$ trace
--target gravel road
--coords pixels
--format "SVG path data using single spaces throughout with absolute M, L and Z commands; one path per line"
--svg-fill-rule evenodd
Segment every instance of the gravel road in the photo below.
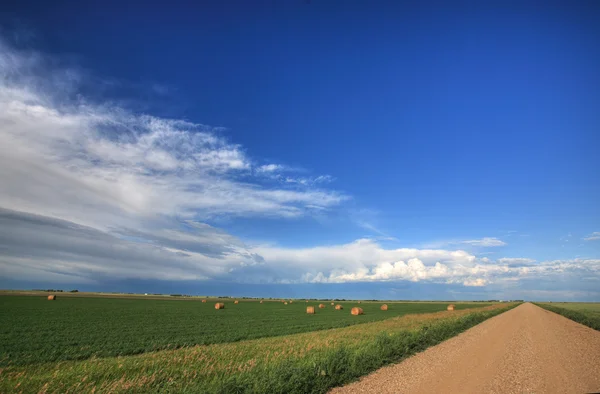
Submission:
M 511 310 L 486 321 L 451 339 L 414 356 L 398 364 L 383 368 L 350 385 L 334 389 L 331 393 L 337 394 L 358 393 L 587 393 L 600 392 L 600 332 L 591 329 L 529 303 L 525 303 Z

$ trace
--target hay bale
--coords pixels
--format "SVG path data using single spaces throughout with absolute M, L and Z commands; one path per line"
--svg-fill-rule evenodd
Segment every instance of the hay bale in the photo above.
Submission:
M 358 301 L 358 304 L 361 304 L 361 301 Z
M 284 305 L 288 305 L 288 302 L 284 302 Z
M 288 302 L 291 304 L 294 302 L 291 300 Z
M 379 308 L 383 311 L 387 311 L 388 309 L 388 308 L 387 304 L 384 304 Z
M 335 306 L 335 309 L 338 310 L 342 310 L 343 308 L 343 306 L 339 304 Z
M 206 303 L 208 301 L 206 299 L 202 299 L 202 303 Z
M 218 309 L 223 309 L 225 308 L 225 304 L 223 303 L 216 303 L 215 305 L 215 309 L 220 310 Z
M 453 311 L 455 309 L 455 305 L 454 304 L 450 304 L 449 306 L 448 304 L 447 310 L 449 311 Z
M 323 304 L 319 304 L 319 308 L 323 309 L 324 307 L 325 309 L 325 305 Z
M 354 315 L 360 315 L 364 314 L 363 310 L 362 308 L 354 307 L 351 310 L 351 314 Z
M 260 303 L 261 305 L 263 302 L 263 300 L 261 300 Z
M 240 301 L 236 300 L 235 299 L 234 304 L 238 304 L 239 302 Z
M 56 300 L 56 296 L 54 295 L 48 295 L 47 299 L 50 300 Z
M 332 306 L 336 304 L 334 303 L 333 301 L 331 304 Z
M 315 314 L 315 307 L 313 306 L 308 306 L 306 310 L 306 313 L 309 314 Z

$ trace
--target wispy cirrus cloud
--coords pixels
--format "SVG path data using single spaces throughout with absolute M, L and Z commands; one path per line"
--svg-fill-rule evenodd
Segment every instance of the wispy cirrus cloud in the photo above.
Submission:
M 272 164 L 261 165 L 254 168 L 255 174 L 276 182 L 287 187 L 319 187 L 333 182 L 335 178 L 329 175 L 307 176 L 300 176 L 294 173 L 305 172 L 307 170 L 278 164 Z
M 281 171 L 286 167 L 279 164 L 258 165 L 243 147 L 224 138 L 224 130 L 180 119 L 168 119 L 133 112 L 113 103 L 94 103 L 79 94 L 78 87 L 83 79 L 78 70 L 57 67 L 54 61 L 39 53 L 16 50 L 0 40 L 0 206 L 6 226 L 20 231 L 2 231 L 0 235 L 0 269 L 7 277 L 88 279 L 102 275 L 139 278 L 206 279 L 225 275 L 231 264 L 249 266 L 262 259 L 246 248 L 242 241 L 201 221 L 216 217 L 269 217 L 290 219 L 336 208 L 350 198 L 346 194 L 324 187 L 322 182 L 299 182 L 292 185 L 268 184 L 256 173 Z M 63 238 L 56 237 L 56 229 L 61 229 Z
M 424 247 L 437 248 L 441 247 L 456 246 L 464 245 L 475 247 L 495 247 L 504 246 L 508 244 L 502 240 L 495 237 L 484 237 L 479 239 L 460 240 L 447 240 L 441 241 L 431 242 L 424 244 Z
M 488 247 L 494 247 L 503 246 L 507 245 L 506 242 L 494 237 L 483 237 L 485 238 L 469 240 L 462 241 L 458 242 L 461 244 L 465 244 L 473 246 Z
M 583 240 L 587 241 L 591 241 L 600 240 L 600 232 L 592 232 L 592 233 L 583 238 Z
M 287 176 L 277 178 L 282 182 L 288 184 L 296 184 L 306 186 L 313 186 L 321 184 L 325 184 L 330 183 L 334 181 L 334 177 L 327 175 L 321 175 L 314 177 L 295 177 Z
M 360 220 L 357 220 L 356 223 L 359 226 L 373 233 L 377 234 L 376 239 L 384 241 L 398 241 L 398 239 L 377 228 L 376 226 L 368 222 Z
M 2 127 L 0 135 L 0 180 L 2 187 L 0 207 L 50 215 L 89 225 L 107 221 L 106 226 L 111 225 L 110 221 L 120 217 L 146 218 L 159 215 L 187 218 L 207 218 L 221 215 L 248 216 L 295 217 L 308 214 L 314 209 L 324 210 L 338 206 L 350 197 L 337 191 L 320 187 L 321 182 L 297 182 L 290 188 L 264 185 L 259 178 L 253 179 L 253 170 L 271 172 L 284 167 L 276 164 L 257 166 L 241 146 L 230 142 L 224 137 L 221 129 L 181 120 L 160 118 L 145 114 L 138 115 L 116 106 L 93 104 L 81 98 L 75 99 L 54 94 L 52 88 L 56 84 L 76 92 L 77 71 L 57 71 L 47 68 L 42 55 L 17 51 L 1 43 L 2 50 L 0 57 L 0 120 Z M 43 73 L 53 76 L 47 82 L 41 82 Z
M 256 170 L 258 173 L 272 173 L 280 171 L 284 169 L 284 166 L 283 166 L 279 164 L 268 164 L 266 165 L 262 165 L 257 167 Z
M 600 260 L 584 259 L 550 261 L 536 264 L 524 258 L 490 260 L 461 249 L 504 246 L 506 242 L 493 237 L 445 242 L 435 246 L 419 248 L 385 248 L 373 239 L 361 239 L 333 245 L 295 248 L 245 241 L 206 223 L 211 218 L 267 217 L 287 220 L 335 210 L 351 197 L 330 187 L 333 177 L 326 175 L 309 176 L 284 165 L 255 159 L 242 146 L 226 139 L 224 130 L 181 119 L 168 119 L 134 112 L 113 103 L 98 104 L 83 98 L 77 90 L 82 79 L 76 70 L 56 68 L 42 54 L 18 51 L 0 43 L 0 277 L 67 283 L 99 282 L 104 278 L 125 278 L 171 280 L 217 280 L 254 283 L 335 283 L 404 281 L 460 284 L 469 287 L 484 287 L 491 284 L 537 277 L 576 276 L 598 278 Z M 383 237 L 388 237 L 365 219 L 361 226 Z

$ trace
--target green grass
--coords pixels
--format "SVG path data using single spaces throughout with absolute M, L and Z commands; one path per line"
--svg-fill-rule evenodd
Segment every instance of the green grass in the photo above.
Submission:
M 236 342 L 161 351 L 133 356 L 100 358 L 77 361 L 50 362 L 0 368 L 0 392 L 47 393 L 152 393 L 156 392 L 221 393 L 323 393 L 333 387 L 347 383 L 384 365 L 398 361 L 450 337 L 516 305 L 500 304 L 484 308 L 405 316 L 342 328 Z
M 537 303 L 537 305 L 551 311 L 562 315 L 579 323 L 600 331 L 600 303 Z
M 333 388 L 349 383 L 386 365 L 397 362 L 437 344 L 507 310 L 508 308 L 474 313 L 455 319 L 445 320 L 423 325 L 415 330 L 406 330 L 395 332 L 383 332 L 368 341 L 362 341 L 353 345 L 340 346 L 323 353 L 316 353 L 310 356 L 301 358 L 291 358 L 278 363 L 271 364 L 244 374 L 234 374 L 221 380 L 214 380 L 208 384 L 199 384 L 191 381 L 182 391 L 191 393 L 196 392 L 221 393 L 326 393 Z
M 365 310 L 365 316 L 351 316 L 349 309 L 357 303 L 341 302 L 345 309 L 337 312 L 327 301 L 325 309 L 318 309 L 316 316 L 304 314 L 307 305 L 318 305 L 318 301 L 307 303 L 300 301 L 287 305 L 277 302 L 241 301 L 237 306 L 229 299 L 224 310 L 214 310 L 214 302 L 202 303 L 198 300 L 183 300 L 179 301 L 155 299 L 95 298 L 59 296 L 56 301 L 47 301 L 44 297 L 26 296 L 0 296 L 0 367 L 65 360 L 80 360 L 92 357 L 106 357 L 130 355 L 166 349 L 171 349 L 201 344 L 225 343 L 264 337 L 277 336 L 342 327 L 381 320 L 412 313 L 425 313 L 445 310 L 447 303 L 388 303 L 390 309 L 385 312 L 379 310 L 380 303 L 363 302 L 360 306 Z M 486 306 L 482 303 L 456 304 L 459 309 Z

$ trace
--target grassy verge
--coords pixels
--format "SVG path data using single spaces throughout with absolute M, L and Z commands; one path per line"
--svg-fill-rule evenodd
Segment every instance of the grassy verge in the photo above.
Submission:
M 580 306 L 586 304 L 574 304 L 571 306 L 568 304 L 559 304 L 562 306 L 557 306 L 553 304 L 541 303 L 535 303 L 539 306 L 550 311 L 561 315 L 574 321 L 594 329 L 600 331 L 600 315 L 598 312 L 600 309 L 600 304 L 589 304 L 588 308 L 583 308 Z
M 509 309 L 510 308 L 468 314 L 457 319 L 431 323 L 414 330 L 391 333 L 383 332 L 376 336 L 372 341 L 361 343 L 356 346 L 348 345 L 337 347 L 325 353 L 318 353 L 312 356 L 301 358 L 291 358 L 279 363 L 267 366 L 250 374 L 234 375 L 219 381 L 213 381 L 209 386 L 199 387 L 192 385 L 186 388 L 190 393 L 201 389 L 207 392 L 222 393 L 324 393 L 335 387 L 351 382 L 388 364 L 398 362 L 429 347 L 433 346 Z
M 399 361 L 455 335 L 516 305 L 492 305 L 477 309 L 404 316 L 381 321 L 337 329 L 230 343 L 163 351 L 139 355 L 8 367 L 0 371 L 0 392 L 15 392 L 76 393 L 85 392 L 136 393 L 165 392 L 214 393 L 323 393 L 334 387 L 350 382 L 387 364 Z

